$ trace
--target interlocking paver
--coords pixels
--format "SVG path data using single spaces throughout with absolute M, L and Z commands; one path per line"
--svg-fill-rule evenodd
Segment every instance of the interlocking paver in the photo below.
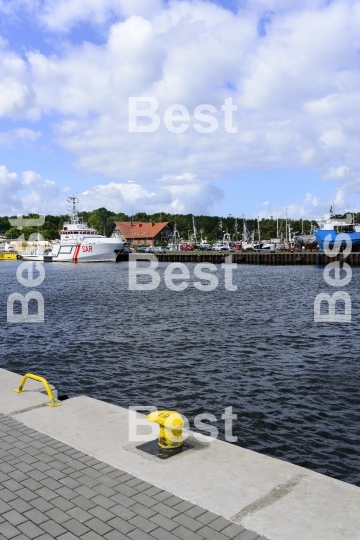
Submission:
M 136 526 L 129 522 L 124 520 L 119 517 L 114 518 L 108 522 L 108 525 L 117 530 L 125 534 L 129 532 L 135 528 L 135 527 Z
M 81 540 L 103 540 L 103 537 L 93 531 L 89 531 L 89 532 L 82 536 L 81 535 Z
M 46 519 L 51 519 L 57 523 L 60 524 L 70 519 L 70 517 L 76 517 L 71 514 L 71 513 L 74 509 L 69 510 L 68 513 L 63 512 L 63 511 L 58 508 L 54 508 L 46 512 L 46 516 L 45 514 Z
M 87 527 L 93 530 L 98 533 L 98 534 L 103 535 L 110 531 L 113 528 L 97 518 L 94 518 L 86 522 Z
M 157 539 L 158 540 L 169 540 L 169 531 L 161 528 L 160 527 L 152 531 L 151 535 Z
M 171 519 L 178 515 L 179 513 L 178 511 L 162 503 L 159 503 L 152 507 L 153 511 L 161 514 Z
M 63 535 L 59 536 L 57 540 L 78 540 L 78 538 L 76 536 L 69 532 L 68 532 Z
M 7 489 L 3 489 L 1 490 L 0 491 L 0 499 L 5 502 L 8 502 L 18 497 L 20 495 L 17 495 L 11 492 L 11 491 Z
M 68 510 L 74 507 L 76 503 L 74 502 L 75 500 L 72 502 L 68 501 L 62 497 L 56 497 L 58 498 L 52 499 L 51 503 L 52 507 L 54 506 L 64 511 Z M 50 509 L 49 507 L 48 511 Z
M 57 480 L 64 478 L 65 474 L 61 471 L 59 471 L 56 469 L 51 469 L 51 468 L 46 471 L 46 475 Z
M 9 502 L 10 507 L 11 507 L 22 513 L 23 513 L 33 508 L 33 506 L 19 498 L 17 498 Z M 0 505 L 0 514 L 1 512 L 1 503 Z
M 8 473 L 8 476 L 19 482 L 22 482 L 29 479 L 29 476 L 22 472 L 17 470 L 15 470 Z M 1 483 L 1 478 L 0 481 Z
M 206 526 L 196 532 L 208 540 L 228 540 L 228 537 L 226 536 L 214 529 L 210 528 L 210 526 Z
M 142 493 L 138 493 L 132 497 L 135 501 L 141 503 L 141 504 L 150 508 L 156 504 L 157 504 L 157 501 L 149 496 Z
M 154 537 L 149 535 L 149 534 L 139 529 L 134 529 L 134 530 L 130 532 L 127 536 L 134 540 L 153 540 Z
M 180 503 L 181 502 L 183 502 L 181 498 L 177 497 L 178 496 L 171 495 L 169 498 L 165 499 L 164 503 L 172 507 L 173 507 Z
M 136 501 L 135 501 L 129 497 L 120 493 L 118 493 L 118 494 L 112 497 L 111 498 L 112 501 L 126 507 L 130 507 L 134 505 Z
M 88 499 L 90 499 L 98 495 L 98 492 L 97 492 L 90 488 L 86 486 L 82 485 L 81 485 L 78 487 L 73 490 L 78 494 L 83 496 Z M 66 488 L 60 488 L 63 489 L 68 489 Z
M 111 488 L 112 487 L 118 485 L 118 480 L 114 479 L 116 478 L 112 478 L 109 476 L 101 476 L 96 479 L 96 480 L 107 486 Z
M 15 492 L 18 490 L 23 488 L 23 485 L 15 480 L 13 479 L 10 479 L 3 481 L 2 484 L 3 487 L 10 490 L 11 491 Z
M 77 498 L 72 499 L 72 507 L 75 506 L 77 506 L 87 511 L 97 505 L 93 502 L 86 498 L 82 496 L 75 497 Z
M 205 525 L 207 525 L 212 522 L 216 520 L 219 516 L 211 512 L 207 511 L 200 516 L 196 519 Z
M 18 529 L 31 539 L 34 539 L 39 536 L 43 534 L 43 530 L 41 529 L 35 524 L 28 520 L 24 523 L 18 525 Z
M 95 517 L 93 515 L 79 507 L 75 507 L 67 511 L 67 513 L 64 513 L 67 519 L 64 519 L 64 521 L 68 520 L 71 517 L 77 520 L 82 523 L 87 521 L 93 517 Z
M 110 497 L 114 495 L 118 492 L 108 486 L 105 485 L 100 483 L 99 485 L 99 483 L 93 487 L 94 490 L 103 495 L 106 497 Z
M 54 520 L 50 519 L 49 520 L 41 524 L 40 527 L 46 532 L 54 538 L 56 538 L 66 532 L 66 529 L 59 524 L 54 521 Z
M 229 525 L 229 521 L 222 517 L 218 517 L 217 519 L 211 522 L 210 527 L 218 531 L 220 531 Z
M 72 518 L 68 521 L 65 522 L 61 525 L 64 527 L 72 533 L 79 537 L 87 532 L 91 529 L 91 526 L 87 526 Z
M 172 533 L 173 534 L 177 536 L 183 540 L 203 540 L 204 537 L 182 526 L 178 528 L 173 530 Z
M 89 513 L 93 515 L 90 517 L 96 517 L 105 522 L 106 522 L 115 517 L 115 515 L 101 506 L 96 506 L 89 510 Z
M 174 517 L 174 521 L 180 524 L 194 532 L 195 532 L 203 526 L 203 525 L 194 519 L 187 515 L 183 514 L 179 514 L 178 516 Z
M 143 504 L 137 503 L 135 505 L 131 507 L 132 511 L 144 518 L 148 519 L 155 515 L 157 513 L 154 510 L 142 505 Z
M 19 529 L 15 528 L 13 525 L 8 522 L 2 522 L 4 523 L 0 523 L 0 534 L 1 536 L 2 534 L 5 539 L 9 540 L 19 535 L 20 533 Z
M 217 515 L 180 498 L 132 475 L 108 465 L 55 439 L 39 433 L 0 413 L 0 540 L 196 540 L 267 540 Z
M 11 524 L 15 526 L 19 525 L 27 520 L 27 518 L 22 515 L 22 514 L 15 510 L 12 510 L 8 512 L 2 515 L 2 516 L 6 522 L 7 521 Z
M 143 493 L 151 497 L 153 497 L 158 494 L 162 492 L 162 490 L 161 489 L 154 486 L 153 486 L 148 489 L 146 489 Z
M 206 512 L 207 511 L 203 508 L 198 506 L 194 506 L 188 510 L 185 511 L 186 514 L 195 519 Z
M 24 515 L 25 518 L 28 519 L 37 525 L 40 525 L 40 523 L 43 523 L 49 519 L 48 516 L 47 516 L 35 508 L 31 509 L 33 510 L 28 510 L 28 512 L 25 512 Z
M 158 527 L 158 526 L 149 520 L 140 516 L 136 516 L 136 517 L 129 520 L 129 523 L 142 530 L 147 533 L 149 533 Z
M 0 501 L 0 515 L 6 512 L 11 510 L 11 506 L 5 502 L 1 500 Z
M 127 520 L 130 519 L 136 515 L 132 510 L 121 505 L 117 504 L 117 505 L 111 508 L 111 512 L 117 516 Z
M 176 523 L 172 520 L 160 514 L 157 514 L 150 518 L 150 520 L 160 527 L 164 528 L 168 531 L 172 531 L 174 529 L 178 527 L 178 523 Z
M 44 512 L 53 508 L 53 504 L 52 504 L 45 500 L 41 498 L 37 498 L 32 500 L 31 501 L 31 505 L 39 510 L 39 511 Z
M 240 525 L 233 523 L 232 524 L 227 526 L 226 528 L 221 531 L 223 535 L 224 535 L 230 538 L 233 538 L 241 533 L 245 531 L 245 528 Z
M 188 502 L 189 501 L 183 501 L 173 506 L 173 510 L 174 509 L 180 512 L 185 512 L 189 510 L 195 506 L 193 504 Z
M 106 509 L 109 509 L 116 504 L 116 502 L 107 497 L 103 496 L 104 495 L 97 494 L 97 496 L 93 497 L 92 500 L 95 504 L 101 506 Z
M 84 485 L 90 488 L 94 488 L 93 487 L 98 485 L 99 483 L 98 481 L 86 475 L 82 475 L 84 476 L 79 477 L 80 482 L 73 479 L 72 478 L 73 482 L 77 482 L 77 484 L 73 486 L 75 487 L 73 488 L 81 486 L 79 485 Z
M 106 540 L 128 540 L 129 538 L 130 537 L 126 536 L 118 531 L 113 530 L 105 535 L 103 538 Z
M 257 540 L 259 536 L 259 535 L 251 531 L 245 530 L 247 531 L 242 532 L 239 536 L 235 537 L 235 540 Z

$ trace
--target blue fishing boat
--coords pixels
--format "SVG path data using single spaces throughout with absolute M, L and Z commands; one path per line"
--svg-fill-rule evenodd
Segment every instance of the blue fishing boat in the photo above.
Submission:
M 318 242 L 320 252 L 324 252 L 324 242 L 325 238 L 329 237 L 329 248 L 333 249 L 335 240 L 338 234 L 346 233 L 350 237 L 352 244 L 352 251 L 360 251 L 360 224 L 355 224 L 353 214 L 349 213 L 342 219 L 334 218 L 331 214 L 319 222 L 319 228 L 313 230 Z M 341 240 L 341 248 L 345 248 L 346 244 L 345 240 Z

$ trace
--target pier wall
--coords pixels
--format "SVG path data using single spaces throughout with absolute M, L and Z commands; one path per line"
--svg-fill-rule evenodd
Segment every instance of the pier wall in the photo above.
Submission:
M 360 488 L 285 462 L 219 440 L 207 441 L 202 448 L 162 461 L 130 448 L 129 433 L 129 413 L 127 409 L 84 396 L 69 399 L 56 408 L 46 407 L 47 396 L 39 393 L 39 385 L 30 381 L 28 391 L 18 395 L 12 390 L 19 385 L 20 376 L 0 368 L 0 412 L 9 415 L 25 425 L 65 443 L 116 468 L 121 469 L 143 480 L 245 527 L 271 540 L 360 540 Z M 142 426 L 149 434 L 151 424 Z
M 227 257 L 232 256 L 232 262 L 239 264 L 272 265 L 270 266 L 297 265 L 325 265 L 331 262 L 338 261 L 345 262 L 351 266 L 360 266 L 360 253 L 355 252 L 350 254 L 345 258 L 340 254 L 335 257 L 328 257 L 325 253 L 311 252 L 280 252 L 276 253 L 242 252 L 188 252 L 174 251 L 172 252 L 155 254 L 157 258 L 160 262 L 169 262 L 198 263 L 203 262 L 217 264 L 224 263 Z M 128 254 L 119 256 L 117 261 L 128 261 Z M 141 254 L 143 259 L 147 254 Z

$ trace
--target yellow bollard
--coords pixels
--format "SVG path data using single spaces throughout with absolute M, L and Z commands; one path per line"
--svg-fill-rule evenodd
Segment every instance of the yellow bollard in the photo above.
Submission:
M 150 413 L 147 417 L 147 420 L 158 423 L 160 426 L 160 431 L 158 443 L 159 447 L 165 449 L 175 449 L 181 447 L 183 444 L 182 429 L 183 431 L 184 422 L 179 412 L 162 410 Z
M 27 379 L 30 379 L 38 381 L 44 384 L 47 394 L 51 401 L 46 403 L 46 405 L 52 407 L 56 407 L 61 405 L 63 404 L 59 401 L 55 400 L 55 399 L 50 386 L 46 379 L 42 377 L 32 374 L 29 373 L 24 375 L 20 383 L 19 388 L 14 389 L 14 393 L 15 392 L 19 393 L 27 391 L 23 389 L 23 388 Z

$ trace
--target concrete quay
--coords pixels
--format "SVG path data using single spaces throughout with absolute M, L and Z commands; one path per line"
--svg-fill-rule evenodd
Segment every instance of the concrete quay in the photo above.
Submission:
M 194 251 L 187 252 L 177 251 L 169 251 L 166 253 L 156 253 L 155 255 L 160 262 L 168 262 L 197 263 L 204 262 L 216 264 L 224 263 L 226 258 L 232 256 L 232 263 L 242 264 L 274 266 L 324 265 L 336 261 L 343 262 L 343 258 L 351 266 L 360 266 L 360 253 L 350 253 L 346 259 L 340 254 L 333 258 L 329 257 L 324 253 L 305 251 L 301 252 L 245 252 L 238 251 L 234 252 Z M 129 255 L 127 254 L 120 254 L 116 261 L 129 261 Z M 142 258 L 146 260 L 146 254 L 141 252 Z
M 90 540 L 155 539 L 224 540 L 231 538 L 238 540 L 336 540 L 360 540 L 360 489 L 294 465 L 220 441 L 212 441 L 167 460 L 161 460 L 137 450 L 129 438 L 129 410 L 84 396 L 69 399 L 56 408 L 46 407 L 47 395 L 39 392 L 41 384 L 30 381 L 26 382 L 28 392 L 17 394 L 12 391 L 20 382 L 19 375 L 0 369 L 0 538 L 19 540 L 33 539 Z M 150 424 L 141 428 L 149 432 Z

